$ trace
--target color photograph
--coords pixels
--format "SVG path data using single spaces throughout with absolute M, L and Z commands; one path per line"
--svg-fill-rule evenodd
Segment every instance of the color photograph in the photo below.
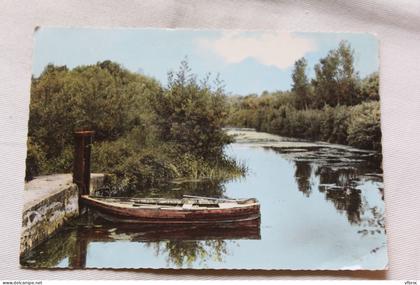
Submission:
M 374 35 L 363 33 L 309 33 L 260 30 L 219 30 L 39 27 L 34 31 L 25 182 L 20 249 L 20 264 L 22 268 L 195 269 L 336 270 L 386 270 L 388 265 L 382 161 L 379 68 L 379 42 Z

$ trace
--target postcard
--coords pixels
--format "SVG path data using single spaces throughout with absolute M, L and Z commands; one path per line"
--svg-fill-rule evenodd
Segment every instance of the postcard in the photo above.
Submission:
M 20 263 L 23 268 L 196 269 L 385 270 L 388 264 L 381 145 L 381 126 L 379 80 L 379 42 L 373 35 L 362 33 L 310 33 L 271 31 L 108 28 L 75 28 L 41 27 L 36 29 L 33 56 L 23 213 L 20 247 Z

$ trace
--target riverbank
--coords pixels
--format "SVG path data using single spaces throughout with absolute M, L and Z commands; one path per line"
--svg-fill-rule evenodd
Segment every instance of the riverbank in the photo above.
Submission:
M 229 118 L 226 123 L 227 125 L 240 127 L 255 128 L 255 130 L 283 136 L 298 138 L 305 140 L 320 141 L 348 145 L 363 149 L 381 151 L 380 105 L 378 100 L 368 101 L 355 105 L 339 105 L 332 107 L 327 105 L 321 108 L 297 109 L 292 103 L 282 102 L 285 98 L 283 95 L 274 94 L 261 97 L 245 97 L 231 103 L 232 105 Z
M 252 144 L 253 146 L 296 149 L 301 148 L 320 147 L 340 149 L 346 150 L 354 152 L 367 153 L 372 153 L 376 151 L 355 148 L 347 145 L 336 144 L 319 141 L 308 141 L 301 139 L 281 136 L 268 133 L 264 132 L 258 132 L 251 128 L 225 128 L 226 133 L 234 139 L 235 143 L 246 144 Z
M 78 216 L 80 212 L 79 205 L 79 190 L 77 185 L 73 181 L 72 174 L 54 174 L 52 175 L 40 176 L 26 183 L 23 198 L 24 204 L 22 218 L 22 227 L 20 247 L 20 254 L 22 255 L 40 244 L 60 229 L 67 221 Z M 104 182 L 104 174 L 97 173 L 91 175 L 90 193 L 96 191 Z

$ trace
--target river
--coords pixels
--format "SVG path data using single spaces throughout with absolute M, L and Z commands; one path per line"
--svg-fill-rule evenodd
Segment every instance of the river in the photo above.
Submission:
M 244 163 L 248 169 L 246 177 L 221 183 L 216 181 L 175 181 L 162 188 L 151 191 L 147 195 L 179 197 L 185 194 L 239 198 L 256 197 L 261 205 L 261 221 L 259 225 L 247 228 L 219 229 L 207 229 L 170 228 L 157 230 L 149 228 L 119 225 L 105 222 L 97 213 L 91 211 L 72 223 L 21 259 L 21 265 L 31 267 L 114 268 L 214 268 L 249 269 L 384 269 L 388 263 L 384 217 L 383 183 L 380 157 L 377 153 L 329 143 L 317 143 L 276 136 L 249 130 L 231 130 L 227 131 L 236 137 L 236 142 L 225 148 L 226 154 Z

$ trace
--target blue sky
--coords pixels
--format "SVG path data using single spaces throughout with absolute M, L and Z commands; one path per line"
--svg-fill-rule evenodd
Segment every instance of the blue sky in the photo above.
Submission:
M 151 29 L 125 29 L 57 28 L 41 28 L 36 32 L 32 71 L 35 76 L 39 75 L 47 64 L 66 65 L 70 68 L 80 65 L 94 64 L 99 61 L 111 60 L 119 63 L 131 71 L 140 72 L 153 77 L 165 84 L 168 71 L 177 69 L 181 60 L 187 57 L 193 72 L 202 78 L 206 73 L 219 74 L 224 82 L 228 93 L 245 95 L 265 91 L 288 90 L 291 86 L 291 73 L 294 61 L 303 56 L 308 60 L 308 76 L 313 76 L 313 66 L 332 49 L 336 48 L 341 40 L 349 41 L 355 52 L 355 66 L 361 77 L 379 70 L 378 40 L 370 34 L 346 33 L 290 33 L 270 31 L 187 30 Z

